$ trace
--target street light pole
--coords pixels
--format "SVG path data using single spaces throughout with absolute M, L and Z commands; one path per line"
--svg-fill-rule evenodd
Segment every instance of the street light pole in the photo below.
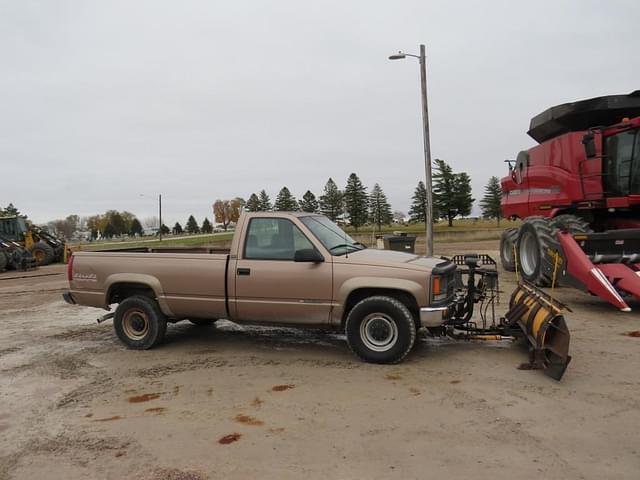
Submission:
M 424 148 L 425 166 L 426 188 L 426 257 L 433 257 L 433 219 L 432 196 L 432 169 L 430 143 L 430 137 L 428 111 L 427 94 L 426 61 L 426 49 L 424 44 L 420 44 L 420 62 L 421 84 L 422 106 Z
M 427 91 L 426 60 L 426 48 L 424 44 L 420 44 L 420 55 L 416 55 L 400 52 L 389 57 L 390 60 L 403 59 L 409 56 L 418 58 L 420 62 L 421 90 L 423 129 L 424 157 L 425 164 L 426 196 L 426 257 L 433 257 L 433 218 L 432 195 L 432 171 L 428 112 Z
M 159 233 L 159 241 L 162 241 L 162 229 L 163 225 L 162 218 L 162 196 L 160 193 L 158 197 L 159 205 L 159 220 L 160 224 Z

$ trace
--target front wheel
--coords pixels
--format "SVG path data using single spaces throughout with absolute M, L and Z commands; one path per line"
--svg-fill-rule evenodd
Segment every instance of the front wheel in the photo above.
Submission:
M 33 244 L 29 250 L 32 256 L 36 259 L 36 265 L 41 266 L 47 265 L 53 262 L 55 258 L 55 253 L 54 249 L 50 245 L 43 241 L 39 241 Z
M 162 341 L 166 332 L 167 324 L 166 317 L 161 311 L 155 300 L 145 296 L 136 295 L 124 299 L 117 307 L 114 318 L 114 328 L 118 337 L 128 348 L 142 350 L 150 349 Z
M 514 248 L 518 234 L 518 228 L 512 228 L 504 231 L 503 232 L 500 239 L 500 255 L 502 267 L 507 271 L 513 272 L 516 270 L 515 263 L 516 265 Z
M 416 337 L 416 327 L 413 316 L 407 307 L 401 302 L 393 298 L 384 296 L 374 296 L 365 299 L 356 304 L 347 316 L 345 328 L 347 341 L 352 351 L 359 357 L 367 362 L 383 364 L 396 363 L 402 361 L 414 345 Z

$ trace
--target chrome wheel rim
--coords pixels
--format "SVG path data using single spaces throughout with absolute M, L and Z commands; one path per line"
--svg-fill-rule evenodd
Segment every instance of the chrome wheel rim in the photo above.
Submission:
M 380 352 L 385 352 L 392 348 L 396 343 L 398 339 L 398 331 L 396 323 L 387 315 L 383 313 L 372 313 L 365 317 L 360 326 L 360 337 L 367 348 L 373 351 Z
M 147 334 L 149 330 L 149 321 L 145 312 L 139 309 L 130 309 L 125 314 L 122 323 L 123 329 L 126 335 L 133 340 L 139 340 L 144 338 Z
M 532 276 L 535 272 L 538 265 L 539 258 L 539 254 L 536 239 L 532 232 L 524 232 L 520 244 L 519 254 L 521 266 L 523 273 L 528 276 Z

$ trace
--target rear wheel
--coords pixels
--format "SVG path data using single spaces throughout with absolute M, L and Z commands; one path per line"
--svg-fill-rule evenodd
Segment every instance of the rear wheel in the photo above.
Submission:
M 4 271 L 6 268 L 8 263 L 8 259 L 4 252 L 2 251 L 0 251 L 0 272 Z
M 36 264 L 39 266 L 47 265 L 51 263 L 55 258 L 55 254 L 54 249 L 50 245 L 43 241 L 39 241 L 32 245 L 29 250 L 31 254 L 36 260 Z
M 162 341 L 166 332 L 167 322 L 156 301 L 148 297 L 139 295 L 135 295 L 124 299 L 117 307 L 114 318 L 114 328 L 119 339 L 128 347 L 132 349 L 149 349 L 156 345 Z
M 500 243 L 500 252 L 501 264 L 506 271 L 515 272 L 515 255 L 514 248 L 518 234 L 518 228 L 512 228 L 504 231 L 501 236 Z
M 416 332 L 416 326 L 412 315 L 408 308 L 401 302 L 393 298 L 384 296 L 374 296 L 365 299 L 356 304 L 347 316 L 345 328 L 348 343 L 352 351 L 359 357 L 367 362 L 384 364 L 401 362 L 415 344 Z
M 548 250 L 556 250 L 551 224 L 548 218 L 542 217 L 529 217 L 521 226 L 518 233 L 517 244 L 517 252 L 518 266 L 524 279 L 538 286 L 545 287 L 551 285 L 550 270 L 547 264 Z

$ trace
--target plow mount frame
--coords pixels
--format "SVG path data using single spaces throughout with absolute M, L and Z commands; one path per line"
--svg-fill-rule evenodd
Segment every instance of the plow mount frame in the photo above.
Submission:
M 529 363 L 520 365 L 519 369 L 540 369 L 548 376 L 558 381 L 562 378 L 571 359 L 569 352 L 570 335 L 562 311 L 570 309 L 533 285 L 520 281 L 510 298 L 509 309 L 505 316 L 496 320 L 495 306 L 499 301 L 500 294 L 496 261 L 488 255 L 467 254 L 454 256 L 449 260 L 457 265 L 455 301 L 443 331 L 431 331 L 432 334 L 440 333 L 456 339 L 471 340 L 512 340 L 523 338 L 528 341 Z M 477 304 L 480 320 L 474 322 L 473 315 Z

